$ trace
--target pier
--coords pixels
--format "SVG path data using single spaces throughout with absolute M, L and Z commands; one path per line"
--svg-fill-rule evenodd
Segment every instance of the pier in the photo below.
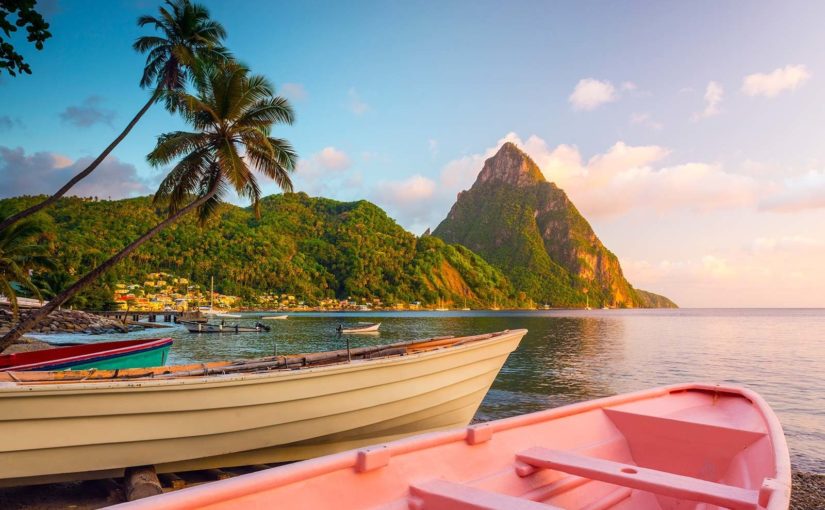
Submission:
M 187 312 L 175 311 L 128 311 L 119 310 L 115 311 L 96 311 L 91 313 L 102 316 L 116 319 L 124 323 L 128 321 L 134 322 L 138 322 L 145 317 L 150 323 L 164 322 L 169 323 L 174 322 L 176 323 L 182 320 L 191 321 L 201 321 L 205 320 L 200 312 L 194 311 Z M 157 319 L 162 317 L 162 321 Z

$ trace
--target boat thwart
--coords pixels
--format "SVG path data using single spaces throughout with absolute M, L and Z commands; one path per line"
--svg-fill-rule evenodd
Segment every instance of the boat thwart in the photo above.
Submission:
M 127 467 L 154 465 L 159 473 L 299 460 L 420 433 L 467 425 L 510 352 L 517 347 L 526 330 L 516 330 L 468 337 L 443 337 L 309 354 L 120 371 L 14 372 L 0 373 L 0 436 L 15 439 L 0 443 L 0 485 L 16 485 L 74 479 L 120 477 Z
M 701 384 L 681 384 L 567 406 L 444 432 L 431 433 L 279 467 L 122 505 L 124 509 L 152 508 L 162 510 L 252 508 L 295 508 L 455 510 L 689 509 L 788 510 L 791 480 L 788 450 L 778 418 L 758 394 L 742 388 Z

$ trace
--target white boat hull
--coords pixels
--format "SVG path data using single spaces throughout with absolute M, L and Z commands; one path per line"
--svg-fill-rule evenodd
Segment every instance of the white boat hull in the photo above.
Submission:
M 362 333 L 371 333 L 378 332 L 380 327 L 381 323 L 375 323 L 377 324 L 372 324 L 364 327 L 348 328 L 341 329 L 340 332 L 345 334 Z
M 526 330 L 515 330 L 481 341 L 419 353 L 295 370 L 279 370 L 262 373 L 129 381 L 22 383 L 0 382 L 0 437 L 15 438 L 0 445 L 0 486 L 73 479 L 120 476 L 127 466 L 154 465 L 163 472 L 304 459 L 423 432 L 467 425 L 510 352 L 517 347 Z

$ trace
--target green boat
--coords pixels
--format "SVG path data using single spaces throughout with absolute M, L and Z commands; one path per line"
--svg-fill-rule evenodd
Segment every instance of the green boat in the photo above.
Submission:
M 173 341 L 170 337 L 159 339 L 148 339 L 92 343 L 59 347 L 37 351 L 18 353 L 0 356 L 0 371 L 48 371 L 63 370 L 106 369 L 110 370 L 161 366 L 165 365 Z

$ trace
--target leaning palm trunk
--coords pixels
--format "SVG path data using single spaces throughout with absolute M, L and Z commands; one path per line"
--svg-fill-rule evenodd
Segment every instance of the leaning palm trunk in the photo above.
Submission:
M 24 210 L 12 215 L 0 222 L 0 231 L 4 230 L 23 218 L 30 216 L 51 205 L 64 195 L 76 184 L 95 170 L 100 164 L 112 151 L 128 134 L 156 100 L 158 96 L 156 91 L 121 133 L 103 152 L 82 171 L 76 175 L 54 194 L 42 201 Z
M 122 250 L 101 264 L 72 285 L 58 294 L 42 307 L 34 311 L 16 326 L 0 340 L 0 353 L 6 348 L 39 323 L 52 312 L 102 275 L 113 266 L 138 248 L 168 226 L 172 224 L 189 212 L 201 206 L 213 197 L 218 192 L 217 188 L 213 188 L 206 194 L 176 212 L 145 233 Z

